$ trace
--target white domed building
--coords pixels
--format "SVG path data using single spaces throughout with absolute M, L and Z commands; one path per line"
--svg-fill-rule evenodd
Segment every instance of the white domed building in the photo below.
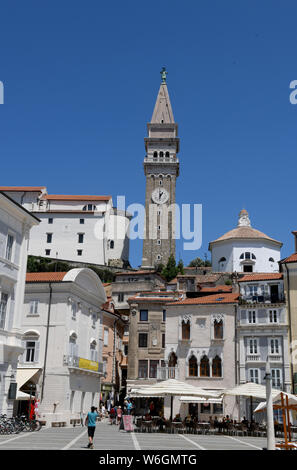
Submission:
M 209 243 L 209 250 L 211 251 L 212 265 L 213 272 L 247 272 L 270 273 L 279 271 L 278 262 L 280 259 L 280 252 L 282 243 L 251 227 L 251 225 L 248 213 L 244 208 L 239 215 L 238 224 L 236 228 L 226 233 L 217 239 Z

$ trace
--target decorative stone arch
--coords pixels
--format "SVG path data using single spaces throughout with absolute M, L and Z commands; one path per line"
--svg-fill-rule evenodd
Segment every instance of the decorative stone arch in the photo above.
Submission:
M 223 339 L 224 337 L 225 323 L 225 319 L 224 314 L 212 314 L 211 317 L 211 326 L 212 324 L 211 335 L 212 339 Z

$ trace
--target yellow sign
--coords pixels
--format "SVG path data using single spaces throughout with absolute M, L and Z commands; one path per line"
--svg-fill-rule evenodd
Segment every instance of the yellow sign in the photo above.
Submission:
M 97 372 L 99 368 L 99 363 L 97 362 L 82 358 L 79 358 L 79 368 L 95 371 Z

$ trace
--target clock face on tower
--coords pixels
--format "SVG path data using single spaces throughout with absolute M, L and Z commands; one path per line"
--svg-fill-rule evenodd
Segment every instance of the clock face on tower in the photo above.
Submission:
M 169 195 L 165 188 L 156 188 L 152 193 L 152 201 L 157 204 L 163 204 L 167 202 L 169 198 Z

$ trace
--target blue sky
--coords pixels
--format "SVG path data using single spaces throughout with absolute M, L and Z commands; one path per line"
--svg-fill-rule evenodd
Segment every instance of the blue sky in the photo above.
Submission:
M 254 227 L 283 242 L 282 257 L 294 251 L 292 231 L 297 229 L 296 200 L 297 108 L 289 102 L 289 83 L 297 78 L 297 4 L 293 1 L 184 0 L 107 2 L 89 0 L 83 1 L 70 0 L 45 2 L 29 1 L 1 1 L 0 22 L 0 80 L 4 83 L 5 103 L 0 106 L 0 129 L 1 185 L 46 185 L 50 193 L 73 194 L 112 194 L 115 203 L 117 195 L 125 195 L 127 204 L 144 202 L 145 182 L 142 163 L 145 153 L 146 124 L 151 118 L 160 83 L 160 71 L 163 65 L 168 69 L 167 82 L 175 119 L 179 126 L 180 146 L 180 175 L 177 181 L 177 203 L 203 204 L 203 244 L 199 251 L 183 251 L 182 241 L 177 243 L 177 259 L 182 258 L 185 264 L 197 256 L 204 257 L 210 241 L 236 226 L 239 210 L 247 208 Z M 141 262 L 142 242 L 136 241 L 130 245 L 132 266 L 137 267 Z

